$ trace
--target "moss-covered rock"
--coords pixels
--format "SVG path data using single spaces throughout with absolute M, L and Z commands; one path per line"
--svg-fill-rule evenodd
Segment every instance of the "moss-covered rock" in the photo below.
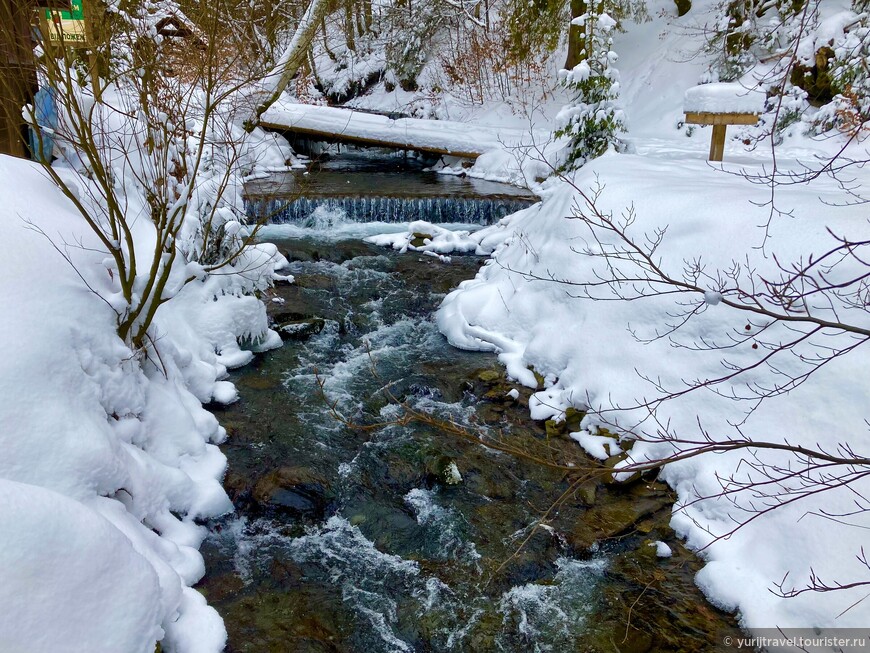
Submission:
M 565 434 L 566 430 L 566 426 L 564 421 L 557 421 L 554 419 L 545 420 L 545 431 L 548 438 L 556 438 Z
M 490 385 L 503 381 L 504 377 L 500 371 L 492 369 L 487 370 L 481 370 L 476 373 L 476 378 L 483 383 Z
M 427 471 L 434 481 L 443 485 L 450 486 L 461 484 L 463 479 L 454 458 L 441 455 L 427 459 L 426 466 Z
M 600 498 L 594 507 L 585 512 L 566 536 L 566 540 L 571 547 L 577 551 L 586 551 L 597 542 L 614 538 L 637 530 L 638 524 L 647 518 L 661 511 L 668 512 L 673 499 L 664 489 L 653 486 L 647 486 L 631 492 L 617 491 L 610 491 L 607 495 Z
M 433 235 L 429 234 L 420 232 L 414 232 L 410 241 L 410 245 L 414 247 L 423 247 L 426 243 L 426 241 L 431 241 Z
M 568 407 L 565 412 L 565 417 L 564 421 L 568 432 L 575 432 L 580 430 L 582 420 L 585 418 L 586 412 L 573 407 Z

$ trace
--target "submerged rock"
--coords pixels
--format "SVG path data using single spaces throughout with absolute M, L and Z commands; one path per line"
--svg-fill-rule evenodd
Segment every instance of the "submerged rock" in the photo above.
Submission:
M 228 605 L 223 611 L 232 644 L 231 650 L 240 653 L 276 653 L 290 651 L 301 653 L 337 653 L 349 650 L 345 642 L 353 628 L 352 616 L 343 610 L 332 608 L 332 603 L 320 588 L 293 587 L 275 591 L 261 591 Z
M 611 539 L 630 532 L 647 530 L 641 525 L 644 520 L 670 507 L 674 498 L 666 491 L 654 485 L 646 487 L 638 485 L 629 492 L 612 492 L 604 499 L 599 499 L 594 507 L 585 512 L 566 536 L 567 543 L 576 551 L 586 551 L 598 541 Z
M 296 277 L 295 285 L 300 289 L 321 290 L 334 290 L 336 285 L 336 280 L 331 276 L 327 274 L 316 274 L 315 273 L 302 275 Z
M 303 467 L 283 467 L 268 474 L 257 481 L 253 491 L 253 498 L 256 506 L 267 512 L 276 512 L 302 518 L 323 519 L 334 511 L 333 503 L 335 496 L 328 481 L 317 473 Z

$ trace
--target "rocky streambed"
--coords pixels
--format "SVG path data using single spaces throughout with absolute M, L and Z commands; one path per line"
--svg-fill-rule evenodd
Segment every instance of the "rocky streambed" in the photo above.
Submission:
M 488 429 L 513 446 L 558 457 L 561 450 L 576 456 L 578 447 L 566 435 L 580 414 L 569 415 L 569 425 L 535 422 L 528 417 L 529 389 L 508 382 L 493 355 L 458 351 L 447 344 L 431 319 L 443 295 L 476 272 L 482 259 L 458 256 L 446 265 L 430 257 L 386 251 L 354 240 L 338 241 L 315 236 L 273 241 L 292 259 L 296 284 L 275 288 L 266 299 L 272 318 L 287 342 L 233 375 L 242 399 L 216 412 L 231 436 L 223 448 L 230 461 L 225 485 L 237 512 L 210 525 L 211 534 L 202 548 L 209 572 L 198 588 L 226 620 L 230 653 L 252 652 L 524 651 L 723 651 L 722 638 L 739 634 L 734 619 L 710 606 L 692 582 L 701 564 L 681 546 L 668 526 L 674 494 L 651 478 L 618 487 L 593 478 L 584 483 L 533 533 L 530 527 L 570 485 L 565 474 L 451 434 L 436 423 L 393 424 L 403 414 L 396 401 L 476 429 Z M 655 541 L 667 542 L 674 555 L 666 558 L 656 556 Z

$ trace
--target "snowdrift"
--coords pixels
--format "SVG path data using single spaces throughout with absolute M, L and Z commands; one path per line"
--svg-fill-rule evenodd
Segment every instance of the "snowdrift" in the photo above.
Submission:
M 191 586 L 205 573 L 198 549 L 206 530 L 196 522 L 233 509 L 220 483 L 226 462 L 218 447 L 226 432 L 201 403 L 235 400 L 235 388 L 223 380 L 228 366 L 246 363 L 253 354 L 238 347 L 239 339 L 255 339 L 265 348 L 279 341 L 268 329 L 264 307 L 245 286 L 262 282 L 225 276 L 191 282 L 159 310 L 155 324 L 160 364 L 140 360 L 115 333 L 115 312 L 88 285 L 106 296 L 113 280 L 83 220 L 36 164 L 0 155 L 0 203 L 4 232 L 0 272 L 0 302 L 5 308 L 0 323 L 0 449 L 0 533 L 0 651 L 152 653 L 159 639 L 165 651 L 213 653 L 222 649 L 227 635 L 220 617 Z M 266 248 L 251 254 L 263 264 L 275 255 Z M 273 267 L 262 265 L 265 276 Z

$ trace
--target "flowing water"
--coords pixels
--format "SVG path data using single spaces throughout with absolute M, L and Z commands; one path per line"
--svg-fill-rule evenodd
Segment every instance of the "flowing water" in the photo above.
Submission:
M 543 426 L 527 419 L 528 389 L 522 389 L 518 402 L 506 395 L 511 388 L 492 355 L 459 351 L 449 346 L 432 321 L 442 296 L 463 280 L 475 276 L 482 259 L 454 256 L 450 265 L 426 256 L 400 254 L 363 244 L 359 237 L 386 227 L 361 223 L 375 215 L 350 216 L 322 204 L 292 224 L 266 228 L 261 236 L 287 252 L 297 283 L 276 288 L 267 300 L 272 318 L 294 335 L 284 346 L 231 375 L 240 389 L 240 402 L 216 412 L 231 436 L 223 448 L 230 462 L 225 483 L 237 513 L 213 523 L 203 549 L 209 574 L 198 587 L 225 618 L 231 652 L 334 652 L 569 651 L 716 650 L 715 640 L 734 628 L 724 616 L 705 604 L 690 579 L 697 566 L 687 553 L 662 562 L 649 554 L 648 540 L 667 536 L 668 492 L 654 484 L 617 493 L 610 504 L 601 502 L 612 491 L 598 486 L 564 505 L 542 530 L 529 527 L 568 486 L 561 474 L 446 433 L 436 424 L 402 424 L 400 403 L 475 428 L 497 430 L 517 442 L 554 446 Z M 611 538 L 594 545 L 603 531 Z M 557 446 L 574 446 L 563 436 Z M 374 186 L 372 178 L 353 182 Z
M 248 215 L 253 219 L 267 218 L 274 223 L 289 223 L 301 226 L 316 227 L 309 217 L 319 208 L 342 215 L 345 222 L 369 223 L 374 219 L 380 222 L 398 223 L 422 220 L 434 223 L 464 223 L 474 225 L 488 225 L 531 204 L 536 199 L 529 192 L 519 188 L 464 176 L 444 175 L 424 170 L 418 160 L 396 157 L 388 161 L 353 154 L 341 156 L 335 161 L 318 164 L 310 173 L 279 175 L 248 184 Z M 413 176 L 414 183 L 408 183 L 409 174 Z

